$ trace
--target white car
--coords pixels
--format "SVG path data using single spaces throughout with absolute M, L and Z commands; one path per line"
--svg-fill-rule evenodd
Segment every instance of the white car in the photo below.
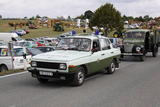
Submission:
M 87 75 L 100 71 L 104 69 L 105 69 L 105 72 L 111 74 L 115 72 L 115 68 L 119 68 L 119 59 L 121 54 L 120 49 L 117 48 L 113 48 L 113 47 L 110 41 L 107 37 L 99 36 L 86 36 L 82 35 L 84 36 L 72 36 L 64 38 L 62 38 L 58 45 L 56 50 L 52 52 L 49 52 L 41 54 L 34 56 L 33 57 L 31 61 L 31 67 L 27 69 L 29 70 L 27 71 L 31 72 L 32 76 L 38 79 L 41 83 L 45 83 L 46 82 L 50 79 L 57 78 L 65 80 L 70 80 L 73 84 L 77 86 L 82 85 L 86 76 Z
M 0 72 L 12 69 L 24 69 L 25 67 L 29 67 L 30 65 L 29 63 L 31 59 L 31 55 L 27 54 L 26 58 L 26 62 L 23 56 L 24 54 L 24 48 L 19 46 L 14 46 L 13 51 L 13 58 L 11 57 L 11 53 L 9 51 L 7 46 L 0 46 Z M 12 62 L 12 58 L 13 60 L 13 65 Z
M 43 39 L 49 43 L 49 45 L 54 46 L 56 46 L 58 44 L 59 40 L 56 38 L 45 38 Z

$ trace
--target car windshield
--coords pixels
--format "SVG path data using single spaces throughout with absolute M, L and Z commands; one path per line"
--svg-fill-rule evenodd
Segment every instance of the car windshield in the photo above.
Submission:
M 27 48 L 29 52 L 30 53 L 34 56 L 35 55 L 43 53 L 43 52 L 38 49 L 34 48 Z
M 61 50 L 70 50 L 85 51 L 90 51 L 91 47 L 91 40 L 90 39 L 82 38 L 65 38 L 61 39 L 61 40 L 57 46 L 56 49 Z
M 24 53 L 23 48 L 14 48 L 13 51 L 13 56 L 23 56 Z
M 49 52 L 55 50 L 53 48 L 49 47 L 34 47 L 34 48 L 39 50 L 43 52 Z
M 145 37 L 145 32 L 127 32 L 125 38 L 132 39 L 144 39 Z

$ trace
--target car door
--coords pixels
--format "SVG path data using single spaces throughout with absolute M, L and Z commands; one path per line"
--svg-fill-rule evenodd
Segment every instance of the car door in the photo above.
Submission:
M 102 38 L 101 40 L 100 38 L 101 51 L 100 62 L 101 66 L 100 64 L 101 69 L 103 69 L 107 67 L 108 67 L 112 60 L 113 54 L 114 53 L 112 49 L 110 41 L 106 38 Z
M 7 48 L 0 48 L 0 65 L 4 64 L 5 65 L 6 65 L 9 70 L 13 68 L 12 63 L 12 59 L 9 53 Z
M 100 60 L 101 54 L 101 52 L 100 43 L 98 39 L 97 39 L 92 42 L 92 53 L 88 60 L 90 61 L 90 63 L 86 65 L 88 65 L 88 69 L 89 73 L 88 71 L 89 74 L 92 73 L 99 71 L 101 68 Z M 93 51 L 94 47 L 93 43 L 94 44 L 95 43 L 97 43 L 97 51 Z

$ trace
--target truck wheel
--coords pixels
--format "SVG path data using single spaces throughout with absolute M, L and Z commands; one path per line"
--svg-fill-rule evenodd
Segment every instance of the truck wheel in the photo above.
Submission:
M 107 72 L 105 73 L 109 74 L 113 74 L 115 72 L 116 66 L 115 61 L 112 61 L 108 68 Z
M 0 66 L 0 72 L 4 72 L 8 70 L 8 69 L 5 65 L 1 65 L 3 66 Z
M 48 82 L 48 79 L 37 78 L 38 81 L 43 84 Z
M 139 56 L 140 61 L 144 61 L 145 59 L 145 55 L 141 55 L 143 56 Z
M 72 85 L 77 86 L 79 86 L 83 84 L 85 79 L 85 71 L 83 67 L 79 67 L 77 70 L 76 74 L 74 76 Z
M 157 57 L 158 53 L 158 48 L 155 44 L 153 51 L 152 50 L 152 55 L 153 57 Z

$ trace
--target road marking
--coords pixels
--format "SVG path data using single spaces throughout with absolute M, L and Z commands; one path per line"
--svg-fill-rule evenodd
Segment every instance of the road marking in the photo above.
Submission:
M 27 73 L 27 71 L 23 71 L 25 72 L 16 73 L 3 76 L 0 76 L 0 79 L 3 78 L 9 77 L 17 75 L 23 74 Z

